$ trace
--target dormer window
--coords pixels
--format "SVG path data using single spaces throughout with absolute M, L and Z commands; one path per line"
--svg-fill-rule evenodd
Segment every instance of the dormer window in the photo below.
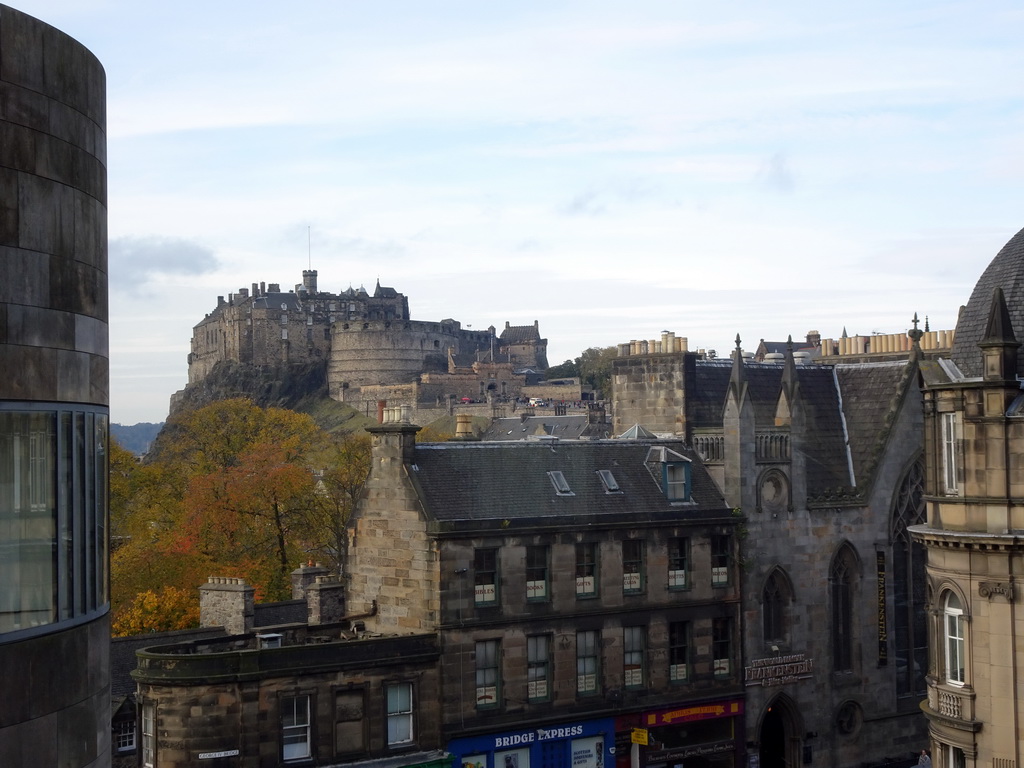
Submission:
M 551 481 L 556 491 L 557 495 L 562 496 L 571 496 L 575 495 L 561 471 L 549 471 L 547 474 Z
M 611 471 L 606 469 L 597 470 L 597 473 L 605 489 L 605 493 L 621 493 L 622 491 L 617 481 Z
M 655 481 L 659 483 L 668 501 L 681 502 L 690 500 L 692 479 L 691 460 L 684 456 L 663 446 L 654 446 L 649 451 L 645 462 Z

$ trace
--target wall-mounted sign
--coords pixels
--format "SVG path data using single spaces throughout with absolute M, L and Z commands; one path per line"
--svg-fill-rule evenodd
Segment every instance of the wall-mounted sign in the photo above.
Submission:
M 885 553 L 877 550 L 876 555 L 877 597 L 878 629 L 878 660 L 879 666 L 887 666 L 888 652 L 888 642 L 886 612 L 886 574 Z
M 198 755 L 198 759 L 213 759 L 217 758 L 239 756 L 241 751 L 237 748 L 232 750 L 200 753 Z
M 690 721 L 734 716 L 743 713 L 743 700 L 734 700 L 653 712 L 644 713 L 644 725 L 650 727 L 673 724 Z
M 751 664 L 745 668 L 745 684 L 749 686 L 760 685 L 764 687 L 769 687 L 791 683 L 812 677 L 813 660 L 809 658 L 804 654 L 792 654 L 784 656 L 777 656 L 751 660 Z

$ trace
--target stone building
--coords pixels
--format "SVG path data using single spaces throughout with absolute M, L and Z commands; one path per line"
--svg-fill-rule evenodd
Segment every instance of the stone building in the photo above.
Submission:
M 105 91 L 104 69 L 87 49 L 58 30 L 5 5 L 0 5 L 0 362 L 5 374 L 0 380 L 0 675 L 5 693 L 0 704 L 0 766 L 110 766 L 109 635 L 107 557 L 107 496 L 108 376 Z
M 912 543 L 906 528 L 923 520 L 920 395 L 916 381 L 921 352 L 915 348 L 900 362 L 799 366 L 790 344 L 780 363 L 746 361 L 738 342 L 732 361 L 711 360 L 683 351 L 650 354 L 626 344 L 612 366 L 614 431 L 636 424 L 658 434 L 674 434 L 694 447 L 730 506 L 742 514 L 744 529 L 742 544 L 746 739 L 761 768 L 781 768 L 786 765 L 861 766 L 908 760 L 925 739 L 925 724 L 917 706 L 924 690 L 925 626 L 922 548 Z
M 382 633 L 437 633 L 441 651 L 441 731 L 458 765 L 480 768 L 630 765 L 632 729 L 645 729 L 650 741 L 639 756 L 641 765 L 675 763 L 730 767 L 744 764 L 737 516 L 733 515 L 696 455 L 678 441 L 623 440 L 416 444 L 417 427 L 402 419 L 402 409 L 387 409 L 384 423 L 371 428 L 374 460 L 364 495 L 350 523 L 348 578 L 351 610 L 378 608 L 366 627 Z
M 541 338 L 536 321 L 533 326 L 506 326 L 499 337 L 493 327 L 478 331 L 465 328 L 456 320 L 420 321 L 411 319 L 408 299 L 393 288 L 377 284 L 372 295 L 360 287 L 335 294 L 319 290 L 316 270 L 303 270 L 303 282 L 284 292 L 279 284 L 260 283 L 218 299 L 217 307 L 194 327 L 189 358 L 189 387 L 201 384 L 221 361 L 257 366 L 324 364 L 330 397 L 345 402 L 398 398 L 413 402 L 437 403 L 452 397 L 515 396 L 526 379 L 518 369 L 546 369 L 546 339 Z
M 927 587 L 930 645 L 927 698 L 922 707 L 929 722 L 934 764 L 941 768 L 1010 768 L 1021 764 L 1024 747 L 1024 675 L 1024 623 L 1016 606 L 1024 590 L 1021 574 L 1024 567 L 1024 462 L 1024 415 L 1021 387 L 1024 361 L 1018 351 L 1024 332 L 1024 230 L 1013 237 L 984 271 L 960 316 L 951 357 L 923 365 L 926 521 L 912 532 L 927 547 Z
M 379 765 L 384 758 L 390 768 L 448 768 L 451 762 L 440 748 L 438 711 L 428 705 L 438 700 L 438 642 L 433 634 L 386 636 L 365 631 L 365 622 L 373 613 L 345 616 L 344 584 L 324 568 L 310 564 L 292 572 L 293 600 L 279 603 L 253 604 L 254 589 L 238 578 L 212 577 L 200 589 L 201 629 L 115 639 L 114 665 L 119 673 L 115 680 L 124 701 L 123 717 L 114 721 L 115 740 L 130 731 L 129 748 L 117 750 L 120 764 L 180 768 L 196 765 L 244 768 L 285 765 Z M 130 662 L 134 691 L 120 687 Z

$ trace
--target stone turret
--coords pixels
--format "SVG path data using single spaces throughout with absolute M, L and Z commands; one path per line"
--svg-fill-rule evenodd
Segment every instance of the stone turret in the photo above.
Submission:
M 1018 352 L 1020 345 L 1015 336 L 1002 288 L 997 286 L 994 291 L 985 334 L 978 346 L 982 349 L 982 372 L 985 381 L 999 381 L 1012 382 L 1013 388 L 1017 389 L 1017 372 Z
M 756 468 L 755 415 L 744 370 L 743 356 L 740 337 L 737 335 L 731 376 L 726 398 L 723 422 L 725 463 L 724 492 L 727 503 L 734 508 L 748 509 L 753 508 L 755 497 Z

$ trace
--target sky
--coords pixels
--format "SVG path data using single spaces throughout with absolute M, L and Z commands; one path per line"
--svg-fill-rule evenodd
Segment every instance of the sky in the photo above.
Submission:
M 1024 224 L 1021 190 L 1024 167 L 1024 7 L 1009 1 L 851 3 L 658 0 L 441 1 L 151 2 L 144 0 L 4 0 L 79 40 L 101 60 L 107 73 L 111 419 L 122 424 L 165 420 L 171 394 L 185 386 L 191 330 L 222 296 L 258 281 L 294 287 L 308 266 L 318 270 L 321 291 L 387 285 L 407 294 L 414 320 L 457 319 L 470 328 L 539 323 L 553 365 L 585 350 L 673 332 L 727 355 L 737 334 L 749 350 L 763 338 L 904 332 L 916 311 L 934 330 L 951 328 L 985 265 Z

